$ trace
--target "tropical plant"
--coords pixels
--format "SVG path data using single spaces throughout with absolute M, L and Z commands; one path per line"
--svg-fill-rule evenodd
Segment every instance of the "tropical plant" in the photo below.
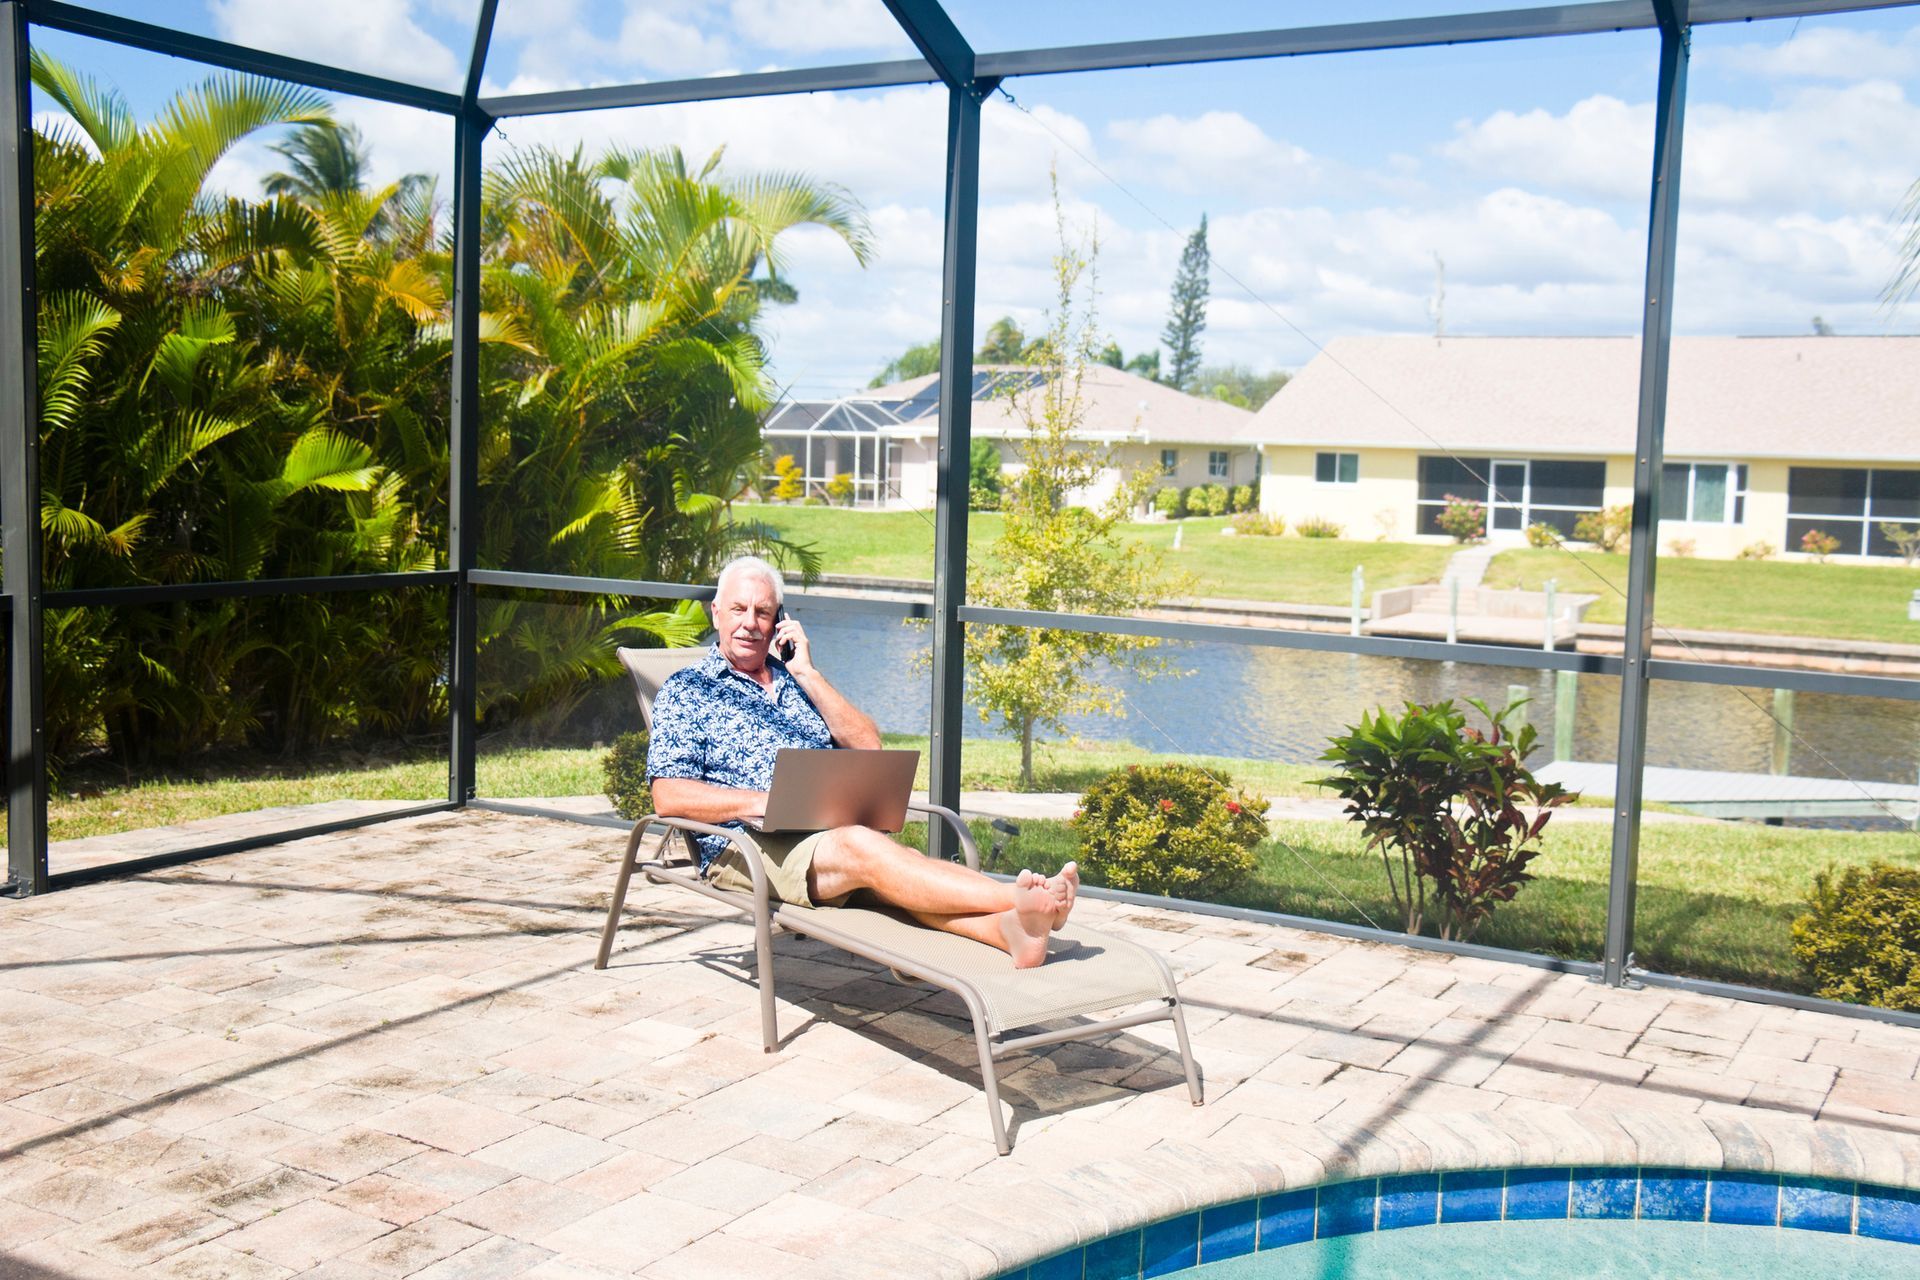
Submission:
M 1561 546 L 1562 540 L 1558 528 L 1547 522 L 1535 522 L 1526 526 L 1524 536 L 1529 546 L 1538 549 L 1549 549 Z
M 1893 546 L 1905 565 L 1911 567 L 1920 563 L 1920 526 L 1890 522 L 1883 522 L 1878 525 L 1880 534 Z
M 1573 533 L 1574 540 L 1590 543 L 1603 553 L 1613 553 L 1622 549 L 1629 539 L 1631 531 L 1631 507 L 1626 505 L 1617 505 L 1597 511 L 1583 513 L 1576 518 Z
M 1808 529 L 1800 540 L 1800 549 L 1802 553 L 1812 556 L 1818 562 L 1824 563 L 1829 556 L 1838 552 L 1842 544 L 1838 537 L 1817 529 Z
M 1127 766 L 1098 780 L 1085 792 L 1070 825 L 1079 835 L 1079 861 L 1089 879 L 1108 887 L 1156 895 L 1205 899 L 1234 889 L 1255 869 L 1255 847 L 1267 837 L 1268 799 L 1237 789 L 1225 773 L 1183 763 Z
M 1535 728 L 1524 721 L 1516 734 L 1507 725 L 1524 703 L 1518 701 L 1493 714 L 1479 699 L 1469 702 L 1487 721 L 1487 730 L 1474 729 L 1450 700 L 1422 706 L 1409 702 L 1401 715 L 1376 710 L 1331 739 L 1321 758 L 1336 766 L 1335 775 L 1315 781 L 1346 800 L 1348 815 L 1362 826 L 1368 847 L 1380 852 L 1391 894 L 1408 933 L 1419 933 L 1431 913 L 1442 939 L 1469 939 L 1500 903 L 1509 901 L 1532 876 L 1526 867 L 1540 851 L 1539 841 L 1554 809 L 1576 798 L 1557 784 L 1538 782 L 1523 762 L 1534 746 Z

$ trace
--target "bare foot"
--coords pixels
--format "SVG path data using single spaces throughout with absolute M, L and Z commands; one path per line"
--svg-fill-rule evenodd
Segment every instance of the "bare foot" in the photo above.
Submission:
M 1043 883 L 1015 891 L 1015 905 L 997 916 L 1003 939 L 1016 970 L 1035 967 L 1045 962 L 1047 954 L 1047 942 L 1056 912 L 1056 904 L 1052 895 Z
M 1016 888 L 1025 889 L 1044 884 L 1046 879 L 1030 869 L 1023 868 L 1018 872 L 1015 882 Z
M 1055 901 L 1056 917 L 1052 927 L 1056 931 L 1065 924 L 1076 902 L 1080 879 L 1076 862 L 1070 861 L 1061 868 L 1060 872 L 1043 882 Z

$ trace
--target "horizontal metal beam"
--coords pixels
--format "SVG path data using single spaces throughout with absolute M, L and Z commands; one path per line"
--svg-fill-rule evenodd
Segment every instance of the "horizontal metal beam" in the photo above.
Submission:
M 459 575 L 451 570 L 430 571 L 170 584 L 127 587 L 74 589 L 49 592 L 43 597 L 46 608 L 121 607 L 199 600 L 319 594 L 453 586 Z
M 1687 10 L 1690 25 L 1781 19 L 1912 6 L 1920 0 L 1691 0 Z
M 758 96 L 778 96 L 805 93 L 880 88 L 939 82 L 940 76 L 924 58 L 903 60 L 564 90 L 539 93 L 489 96 L 479 99 L 480 108 L 495 119 Z
M 56 0 L 33 0 L 29 7 L 30 24 L 233 70 L 346 94 L 446 114 L 455 114 L 461 109 L 461 95 L 270 52 L 139 21 Z
M 60 889 L 126 877 L 178 865 L 397 820 L 451 811 L 461 807 L 453 801 L 441 800 L 378 813 L 367 814 L 187 849 L 50 874 L 47 881 L 51 889 Z
M 1656 24 L 1652 5 L 1644 0 L 1609 0 L 1605 2 L 1424 18 L 1405 19 L 979 54 L 975 64 L 978 77 L 1011 77 L 1374 50 L 1578 35 L 1651 28 Z
M 633 829 L 633 822 L 619 817 L 602 814 L 582 813 L 550 807 L 492 800 L 476 797 L 468 801 L 465 807 L 514 816 L 522 816 L 561 820 L 628 832 Z
M 605 595 L 709 601 L 714 597 L 714 587 L 645 580 L 619 579 L 475 569 L 468 576 L 474 586 L 600 596 Z M 927 618 L 933 615 L 931 601 L 915 599 L 894 599 L 789 590 L 785 595 L 786 602 L 815 610 L 905 618 Z
M 1653 659 L 1647 663 L 1649 679 L 1688 683 L 1711 684 L 1764 689 L 1782 688 L 1815 693 L 1920 701 L 1920 680 L 1892 677 L 1740 665 Z
M 1214 624 L 1171 622 L 1143 618 L 1067 614 L 963 605 L 959 610 L 961 621 L 1033 628 L 1155 637 L 1165 639 L 1347 653 L 1363 656 L 1461 662 L 1477 665 L 1571 671 L 1588 674 L 1619 675 L 1622 663 L 1617 657 L 1569 651 L 1442 642 Z
M 1649 972 L 1635 968 L 1630 971 L 1633 979 L 1649 987 L 1669 989 L 1739 1001 L 1746 1001 L 1920 1028 L 1920 1013 L 1850 1003 L 1762 988 Z

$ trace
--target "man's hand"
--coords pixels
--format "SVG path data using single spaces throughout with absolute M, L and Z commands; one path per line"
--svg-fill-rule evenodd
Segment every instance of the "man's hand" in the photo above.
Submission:
M 793 652 L 791 658 L 781 658 L 790 671 L 797 676 L 812 674 L 814 669 L 811 657 L 810 641 L 800 623 L 789 615 L 775 625 L 772 638 L 773 651 L 776 656 L 783 652 L 783 646 L 792 644 Z

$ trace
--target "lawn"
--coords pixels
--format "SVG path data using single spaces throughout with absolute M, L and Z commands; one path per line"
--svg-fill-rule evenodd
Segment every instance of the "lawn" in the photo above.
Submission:
M 1796 991 L 1805 984 L 1787 949 L 1788 931 L 1815 872 L 1829 865 L 1885 860 L 1920 867 L 1920 837 L 1910 833 L 1835 832 L 1737 823 L 1652 823 L 1642 828 L 1641 879 L 1634 946 L 1641 965 L 1654 970 Z M 121 832 L 268 807 L 349 798 L 419 802 L 445 795 L 446 766 L 436 756 L 293 776 L 254 775 L 150 781 L 56 791 L 49 808 L 50 834 L 54 841 Z M 1259 851 L 1255 876 L 1221 901 L 1282 913 L 1398 928 L 1378 857 L 1365 852 L 1350 825 L 1339 821 L 1289 821 Z M 1548 828 L 1546 851 L 1534 865 L 1538 878 L 1495 915 L 1477 941 L 1587 960 L 1600 955 L 1612 831 L 1605 823 L 1564 823 Z M 480 793 L 493 798 L 599 795 L 601 750 L 504 747 L 484 750 L 479 763 Z M 1079 791 L 1109 769 L 1150 758 L 1134 747 L 1074 743 L 1039 746 L 1036 785 L 1047 791 Z M 1278 796 L 1323 795 L 1307 783 L 1321 772 L 1315 766 L 1185 757 L 1229 770 L 1239 783 Z M 1009 789 L 1017 777 L 1017 747 L 1009 741 L 968 740 L 962 782 L 967 789 Z M 1013 864 L 1053 867 L 1076 853 L 1075 836 L 1061 822 L 1026 820 L 1010 855 Z M 925 748 L 924 739 L 890 735 L 887 745 Z M 991 848 L 991 833 L 980 823 L 982 848 Z
M 1173 522 L 1142 522 L 1123 526 L 1124 536 L 1164 550 L 1168 568 L 1186 575 L 1192 596 L 1329 605 L 1349 604 L 1353 568 L 1364 566 L 1366 592 L 1437 580 L 1451 552 L 1450 547 L 1364 541 L 1224 536 L 1225 518 L 1202 518 Z M 931 512 L 876 512 L 820 507 L 756 505 L 735 509 L 741 517 L 765 520 L 796 541 L 812 544 L 821 555 L 826 572 L 898 578 L 931 579 L 934 530 Z M 987 561 L 1002 520 L 998 513 L 980 512 L 969 516 L 969 552 L 976 565 Z M 1177 552 L 1171 547 L 1177 530 L 1182 544 Z
M 1808 984 L 1789 950 L 1790 927 L 1816 871 L 1827 866 L 1883 860 L 1920 867 L 1920 840 L 1910 833 L 1829 832 L 1741 823 L 1671 824 L 1644 826 L 1633 946 L 1638 965 L 1649 970 L 1804 993 Z M 1379 856 L 1364 851 L 1353 829 L 1344 822 L 1285 822 L 1257 852 L 1258 866 L 1249 881 L 1219 898 L 1223 903 L 1308 917 L 1399 928 Z M 1532 864 L 1537 875 L 1477 933 L 1475 942 L 1592 961 L 1602 955 L 1611 831 L 1607 824 L 1568 824 L 1546 831 L 1546 851 Z M 1060 822 L 1028 820 L 1003 856 L 1006 869 L 1029 865 L 1050 870 L 1077 853 L 1076 835 Z M 991 848 L 993 833 L 981 822 L 975 832 L 983 850 Z
M 1656 575 L 1656 622 L 1679 629 L 1756 632 L 1920 644 L 1920 624 L 1907 620 L 1907 603 L 1920 582 L 1920 571 L 1902 566 L 1802 562 L 1715 560 L 1661 556 Z M 1518 548 L 1495 556 L 1485 581 L 1488 586 L 1538 589 L 1547 578 L 1556 578 L 1561 590 L 1601 595 L 1585 616 L 1588 621 L 1621 624 L 1625 617 L 1626 554 Z

